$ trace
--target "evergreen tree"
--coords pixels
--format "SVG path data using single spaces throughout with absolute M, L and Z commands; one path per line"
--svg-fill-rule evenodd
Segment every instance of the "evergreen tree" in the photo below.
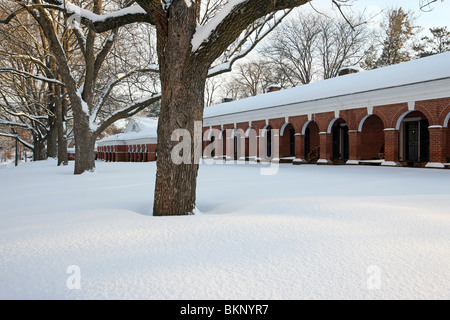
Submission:
M 446 26 L 444 27 L 438 27 L 429 29 L 431 33 L 431 37 L 425 37 L 421 39 L 425 42 L 421 43 L 423 44 L 418 45 L 414 48 L 418 53 L 419 58 L 450 51 L 450 31 L 448 31 Z
M 407 12 L 401 8 L 389 10 L 387 17 L 387 24 L 384 30 L 384 40 L 382 44 L 382 51 L 380 56 L 376 63 L 376 67 L 380 67 L 399 63 L 411 60 L 412 58 L 406 47 L 407 43 L 415 34 L 417 27 L 413 25 L 413 18 L 411 12 Z

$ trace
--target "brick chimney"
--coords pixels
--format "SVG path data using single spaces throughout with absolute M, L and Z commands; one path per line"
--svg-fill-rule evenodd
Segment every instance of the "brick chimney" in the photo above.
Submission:
M 277 84 L 273 84 L 269 86 L 266 89 L 266 93 L 274 92 L 276 91 L 280 91 L 282 89 L 280 85 Z
M 233 100 L 234 99 L 229 97 L 225 97 L 223 98 L 222 99 L 222 103 L 232 102 Z
M 357 73 L 359 72 L 359 69 L 355 67 L 342 67 L 338 72 L 338 76 L 342 76 L 350 74 Z

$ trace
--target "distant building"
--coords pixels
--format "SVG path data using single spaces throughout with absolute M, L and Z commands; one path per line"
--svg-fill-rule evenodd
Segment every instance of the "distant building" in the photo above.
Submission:
M 103 160 L 117 162 L 142 162 L 155 161 L 157 157 L 157 127 L 158 119 L 154 118 L 131 118 L 123 133 L 107 137 L 97 141 L 97 158 Z
M 213 151 L 203 157 L 224 157 L 238 159 L 255 159 L 262 148 L 270 150 L 272 139 L 271 130 L 277 129 L 279 133 L 279 160 L 299 164 L 306 163 L 329 164 L 375 164 L 387 166 L 409 166 L 443 168 L 450 166 L 450 52 L 369 71 L 359 72 L 354 68 L 343 68 L 339 74 L 345 75 L 289 89 L 273 92 L 208 107 L 204 110 L 203 147 L 214 145 Z M 250 132 L 256 132 L 257 150 L 249 148 Z

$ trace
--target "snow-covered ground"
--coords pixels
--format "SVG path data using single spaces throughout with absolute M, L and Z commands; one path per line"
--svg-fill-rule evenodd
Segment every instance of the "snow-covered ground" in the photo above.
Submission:
M 57 167 L 54 160 L 33 163 L 22 163 L 17 167 L 1 168 L 0 174 L 0 299 L 450 299 L 450 170 L 444 170 L 358 166 L 303 166 L 281 165 L 277 175 L 260 175 L 259 165 L 202 165 L 199 173 L 198 208 L 203 214 L 181 217 L 151 217 L 155 170 L 155 163 L 97 163 L 97 173 L 73 176 L 73 162 L 67 167 Z

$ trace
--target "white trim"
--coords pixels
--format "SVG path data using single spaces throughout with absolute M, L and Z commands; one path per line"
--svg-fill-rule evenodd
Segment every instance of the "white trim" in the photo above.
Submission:
M 444 128 L 440 125 L 432 125 L 427 128 L 429 129 L 440 129 Z
M 249 138 L 249 135 L 252 129 L 253 129 L 253 130 L 256 134 L 257 137 L 257 133 L 256 130 L 252 127 L 250 126 L 245 132 L 245 138 Z
M 267 133 L 267 128 L 271 125 L 267 124 L 266 123 L 266 127 L 265 125 L 264 127 L 261 131 L 261 138 L 264 138 L 265 136 L 266 131 Z M 273 128 L 269 129 L 272 130 L 273 130 Z
M 358 131 L 361 132 L 362 132 L 362 129 L 365 122 L 369 117 L 373 115 L 373 113 L 370 113 L 364 117 L 360 122 L 358 126 Z
M 317 164 L 329 164 L 333 162 L 330 160 L 323 159 L 319 159 L 317 162 Z
M 337 120 L 341 118 L 337 117 L 332 120 L 330 122 L 328 126 L 327 133 L 331 134 L 332 132 L 332 128 Z
M 280 136 L 284 136 L 284 132 L 286 127 L 290 124 L 289 122 L 285 122 L 282 127 L 280 131 Z
M 396 167 L 400 166 L 400 164 L 396 162 L 390 161 L 385 161 L 380 164 L 383 166 L 389 166 Z
M 408 110 L 410 111 L 414 111 L 415 109 L 415 101 L 409 101 L 408 104 Z
M 243 133 L 245 136 L 245 133 L 243 129 L 239 128 L 237 128 L 235 127 L 232 131 L 231 135 L 231 139 L 234 139 L 235 135 L 236 130 L 237 131 L 240 131 L 239 137 L 243 138 L 242 137 L 241 133 Z
M 373 115 L 373 108 L 375 108 L 371 105 L 369 106 L 367 106 L 367 111 L 368 115 Z
M 443 127 L 447 128 L 449 127 L 450 119 L 450 112 L 449 112 L 444 120 Z
M 222 140 L 223 138 L 223 134 L 225 131 L 225 129 L 223 129 L 223 125 L 222 124 L 222 129 L 220 130 L 219 135 L 217 138 L 217 139 Z M 225 137 L 226 139 L 226 135 L 225 133 Z
M 360 161 L 358 160 L 349 160 L 345 163 L 348 165 L 358 165 Z
M 340 118 L 340 110 L 338 109 L 334 111 L 335 115 L 335 118 Z
M 433 162 L 428 162 L 425 167 L 428 168 L 445 168 L 445 165 L 443 163 Z
M 413 118 L 405 119 L 405 117 L 413 111 L 407 111 L 401 115 L 397 121 L 396 127 L 396 130 L 400 130 L 401 124 L 404 121 L 417 121 L 422 119 L 420 118 Z
M 302 129 L 302 135 L 305 135 L 306 134 L 306 130 L 309 125 L 310 124 L 314 121 L 311 120 L 308 120 L 304 125 Z

